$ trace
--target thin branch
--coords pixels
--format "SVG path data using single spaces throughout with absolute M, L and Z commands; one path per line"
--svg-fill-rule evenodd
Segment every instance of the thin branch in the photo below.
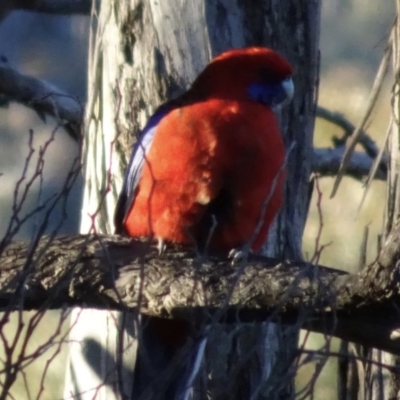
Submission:
M 336 111 L 332 111 L 321 106 L 318 106 L 317 109 L 316 116 L 338 126 L 342 129 L 344 133 L 344 137 L 342 141 L 344 145 L 347 138 L 351 136 L 355 129 L 355 125 L 349 120 L 341 113 Z M 380 150 L 374 141 L 367 133 L 367 132 L 362 129 L 361 128 L 357 143 L 358 143 L 363 147 L 365 151 L 370 157 L 370 158 L 374 159 L 379 155 Z M 387 156 L 385 153 L 382 157 L 381 166 L 382 168 L 386 168 L 387 162 Z
M 333 148 L 315 148 L 313 154 L 312 171 L 322 176 L 334 176 L 338 173 L 345 150 L 344 146 Z M 348 175 L 360 180 L 368 176 L 373 165 L 374 160 L 369 157 L 369 155 L 363 152 L 353 152 L 345 172 Z M 386 180 L 387 174 L 386 169 L 378 168 L 375 175 L 375 179 L 382 180 Z
M 392 231 L 377 262 L 357 274 L 349 274 L 336 270 L 303 262 L 282 262 L 261 257 L 252 257 L 246 265 L 234 266 L 225 258 L 198 259 L 193 252 L 184 251 L 180 248 L 171 248 L 161 257 L 155 248 L 149 252 L 148 242 L 111 236 L 80 236 L 55 239 L 50 245 L 45 238 L 39 243 L 28 280 L 24 275 L 23 267 L 26 262 L 27 244 L 15 242 L 9 246 L 0 258 L 0 309 L 35 309 L 41 307 L 58 308 L 66 305 L 96 308 L 132 310 L 139 308 L 141 312 L 149 315 L 182 319 L 197 323 L 216 320 L 231 323 L 242 321 L 278 321 L 335 336 L 350 341 L 400 354 L 400 341 L 391 339 L 391 333 L 400 327 L 400 288 L 398 284 L 397 264 L 400 259 L 400 224 Z M 25 279 L 22 300 L 16 304 L 9 304 L 21 276 Z
M 366 182 L 364 186 L 363 195 L 358 210 L 360 211 L 365 200 L 368 192 L 371 186 L 372 181 L 376 178 L 378 171 L 381 168 L 383 159 L 385 162 L 386 169 L 387 171 L 388 161 L 385 152 L 390 135 L 390 133 L 392 130 L 393 118 L 390 119 L 385 135 L 384 142 L 378 154 L 375 158 L 372 166 L 367 178 Z
M 331 195 L 331 199 L 336 194 L 338 187 L 350 160 L 356 146 L 359 140 L 359 137 L 375 105 L 388 69 L 392 48 L 392 35 L 389 40 L 382 59 L 373 84 L 367 106 L 361 120 L 352 134 L 346 146 L 345 153 L 342 160 L 341 165 L 335 180 Z
M 89 15 L 92 7 L 92 0 L 2 0 L 0 4 L 0 20 L 2 19 L 12 11 L 17 10 L 23 10 L 41 13 L 59 15 L 72 15 L 76 14 L 85 15 Z
M 81 134 L 81 126 L 83 115 L 83 109 L 81 103 L 75 98 L 65 93 L 51 84 L 36 78 L 24 75 L 8 64 L 3 58 L 0 62 L 0 94 L 4 100 L 18 102 L 27 106 L 36 111 L 40 118 L 45 119 L 46 115 L 52 116 L 65 128 L 67 132 L 74 140 L 79 141 Z

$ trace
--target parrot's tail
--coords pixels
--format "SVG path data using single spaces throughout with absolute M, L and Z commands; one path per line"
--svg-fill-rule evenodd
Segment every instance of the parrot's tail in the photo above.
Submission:
M 204 353 L 206 342 L 206 336 L 197 339 L 193 338 L 193 328 L 191 324 L 185 321 L 170 320 L 142 315 L 140 319 L 140 333 L 138 337 L 139 343 L 137 357 L 134 372 L 134 376 L 131 400 L 190 400 L 193 384 L 200 368 Z

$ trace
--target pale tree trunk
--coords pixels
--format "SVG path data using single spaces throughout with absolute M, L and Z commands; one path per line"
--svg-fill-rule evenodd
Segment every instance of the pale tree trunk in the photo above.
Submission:
M 262 0 L 255 2 L 225 0 L 161 1 L 120 0 L 116 2 L 102 1 L 92 42 L 89 76 L 89 98 L 86 121 L 85 160 L 86 187 L 82 216 L 82 232 L 94 231 L 111 234 L 113 211 L 132 143 L 148 117 L 159 104 L 185 90 L 212 57 L 229 48 L 262 45 L 272 47 L 286 56 L 296 69 L 295 83 L 297 91 L 292 105 L 280 115 L 282 131 L 288 147 L 292 147 L 289 159 L 289 177 L 286 192 L 286 203 L 268 244 L 267 254 L 291 258 L 301 258 L 301 239 L 308 207 L 308 184 L 311 167 L 316 82 L 318 75 L 318 49 L 320 6 L 320 0 Z M 205 398 L 204 390 L 207 385 L 211 398 L 291 398 L 293 373 L 291 367 L 297 342 L 297 329 L 286 330 L 271 324 L 261 326 L 237 326 L 228 328 L 218 325 L 211 331 L 204 363 L 196 385 L 198 398 Z M 77 320 L 71 334 L 71 346 L 65 393 L 65 397 L 85 393 L 79 398 L 90 399 L 95 395 L 102 399 L 129 398 L 131 382 L 128 377 L 134 366 L 135 358 L 134 323 L 136 316 L 132 314 L 89 310 L 76 310 L 73 319 Z M 211 384 L 206 383 L 211 375 Z
M 120 27 L 115 19 L 111 2 L 105 1 L 98 15 L 98 10 L 93 10 L 89 56 L 88 81 L 88 101 L 85 120 L 84 165 L 85 184 L 81 220 L 81 233 L 113 233 L 113 213 L 116 203 L 117 189 L 120 185 L 121 175 L 119 168 L 119 158 L 115 149 L 115 140 L 118 134 L 116 120 L 125 123 L 123 111 L 117 116 L 119 97 L 116 81 L 120 79 L 118 67 L 125 64 L 119 43 L 121 39 L 119 31 Z M 64 392 L 64 398 L 95 399 L 118 399 L 127 398 L 131 390 L 132 376 L 135 360 L 137 343 L 133 335 L 134 319 L 127 313 L 76 308 L 72 311 L 69 355 Z

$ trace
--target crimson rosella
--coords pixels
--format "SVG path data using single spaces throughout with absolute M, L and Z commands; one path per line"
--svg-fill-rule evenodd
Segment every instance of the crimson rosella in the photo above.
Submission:
M 225 251 L 242 246 L 250 240 L 258 225 L 260 225 L 251 247 L 257 252 L 265 241 L 269 227 L 282 204 L 284 179 L 282 168 L 285 155 L 284 145 L 273 109 L 293 96 L 292 68 L 286 60 L 273 50 L 259 47 L 252 47 L 227 51 L 214 59 L 201 73 L 187 92 L 180 97 L 161 106 L 149 120 L 136 144 L 130 160 L 115 216 L 116 233 L 124 233 L 132 237 L 152 237 L 161 241 L 185 244 L 195 244 L 203 248 L 207 242 L 211 251 Z
M 116 209 L 115 219 L 116 233 L 123 233 L 133 237 L 148 237 L 157 239 L 161 242 L 196 245 L 198 249 L 216 252 L 224 252 L 250 244 L 253 251 L 259 251 L 266 239 L 269 227 L 281 206 L 283 199 L 285 148 L 273 110 L 293 96 L 292 67 L 284 58 L 271 49 L 259 47 L 229 50 L 215 58 L 200 74 L 189 89 L 181 96 L 159 107 L 144 128 L 132 154 Z M 145 340 L 163 330 L 158 338 L 171 344 L 171 333 L 179 339 L 188 330 L 186 326 L 149 318 Z M 171 388 L 166 398 L 175 398 Z M 160 367 L 161 362 L 155 361 L 152 366 Z M 154 372 L 152 378 L 157 380 L 158 374 Z

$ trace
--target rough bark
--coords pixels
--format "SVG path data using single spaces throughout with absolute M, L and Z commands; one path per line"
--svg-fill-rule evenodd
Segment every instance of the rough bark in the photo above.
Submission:
M 337 270 L 304 262 L 282 261 L 253 255 L 248 262 L 234 265 L 224 257 L 199 258 L 196 254 L 179 247 L 171 248 L 162 256 L 158 256 L 156 248 L 146 241 L 134 240 L 113 236 L 79 236 L 54 239 L 43 238 L 33 254 L 29 254 L 29 244 L 16 242 L 9 245 L 0 258 L 0 310 L 20 309 L 59 308 L 69 306 L 79 306 L 112 310 L 139 311 L 148 315 L 187 320 L 199 325 L 206 323 L 219 322 L 229 323 L 275 321 L 309 329 L 400 354 L 400 342 L 396 331 L 400 326 L 397 310 L 400 306 L 400 285 L 398 281 L 398 263 L 400 259 L 400 224 L 388 240 L 384 249 L 376 262 L 359 273 L 353 275 Z M 16 301 L 16 296 L 24 301 Z

